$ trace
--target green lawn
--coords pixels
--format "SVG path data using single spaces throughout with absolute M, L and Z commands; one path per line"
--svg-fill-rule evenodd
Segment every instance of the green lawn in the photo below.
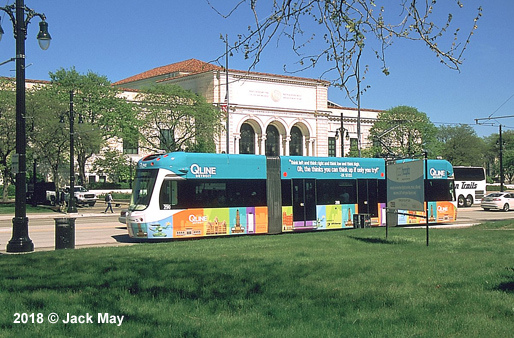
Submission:
M 98 336 L 151 337 L 465 337 L 509 337 L 514 330 L 514 223 L 498 222 L 465 229 L 435 229 L 430 231 L 430 247 L 425 246 L 425 229 L 392 228 L 385 240 L 385 229 L 367 229 L 268 236 L 253 236 L 142 244 L 115 248 L 95 248 L 0 256 L 0 336 L 92 337 Z M 48 324 L 49 313 L 57 313 L 62 320 L 68 315 L 92 315 L 94 324 Z M 121 325 L 97 323 L 98 313 L 125 317 Z M 15 313 L 35 314 L 34 323 L 14 324 Z M 38 312 L 44 322 L 37 325 Z
M 47 205 L 39 205 L 35 207 L 32 206 L 28 204 L 26 204 L 26 213 L 49 213 L 56 212 L 54 207 Z M 10 214 L 14 215 L 15 211 L 15 203 L 13 202 L 11 203 L 1 203 L 0 206 L 0 214 Z

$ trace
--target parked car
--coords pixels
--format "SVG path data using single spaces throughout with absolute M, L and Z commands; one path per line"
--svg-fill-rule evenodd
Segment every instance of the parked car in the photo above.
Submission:
M 496 192 L 486 195 L 481 202 L 481 206 L 485 211 L 493 209 L 499 210 L 508 211 L 514 206 L 514 193 L 508 192 Z
M 128 209 L 122 209 L 120 213 L 120 216 L 118 218 L 119 222 L 125 224 L 126 224 L 126 214 L 127 216 Z

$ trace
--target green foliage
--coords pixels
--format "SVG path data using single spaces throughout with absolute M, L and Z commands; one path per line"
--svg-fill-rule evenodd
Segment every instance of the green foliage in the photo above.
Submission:
M 12 79 L 0 78 L 0 176 L 4 183 L 11 183 L 10 158 L 11 154 L 15 153 L 15 142 L 12 141 L 16 139 L 16 128 L 12 128 L 16 121 L 15 90 L 15 84 Z M 2 193 L 2 199 L 4 202 L 7 198 L 7 190 L 8 184 L 5 184 Z
M 0 310 L 0 328 L 9 336 L 57 336 L 200 337 L 369 337 L 457 336 L 462 337 L 509 337 L 513 331 L 514 269 L 512 264 L 513 222 L 492 223 L 466 229 L 432 229 L 430 247 L 425 247 L 425 229 L 391 228 L 387 240 L 384 229 L 364 229 L 269 236 L 253 236 L 144 244 L 129 246 L 38 252 L 28 255 L 7 255 L 0 260 Z M 97 324 L 71 325 L 47 323 L 46 318 L 52 311 L 64 319 L 67 313 L 79 315 L 105 313 L 125 317 L 122 325 Z M 39 324 L 13 324 L 13 315 L 20 312 L 42 314 L 46 322 Z
M 144 142 L 140 146 L 151 151 L 162 151 L 169 152 L 182 150 L 200 152 L 211 152 L 215 150 L 214 140 L 219 129 L 220 111 L 207 102 L 203 97 L 176 85 L 160 84 L 141 91 L 137 98 L 141 102 L 139 106 L 141 110 L 138 115 L 140 138 Z
M 460 125 L 456 126 L 442 126 L 438 128 L 437 139 L 438 143 L 437 148 L 437 154 L 454 165 L 467 166 L 478 166 L 483 167 L 485 164 L 485 150 L 486 146 L 484 140 L 478 136 L 472 127 L 468 125 Z
M 85 74 L 80 74 L 73 68 L 66 70 L 61 68 L 54 73 L 49 73 L 52 82 L 49 88 L 63 102 L 70 103 L 70 91 L 74 92 L 73 110 L 75 114 L 75 151 L 79 168 L 80 179 L 79 183 L 85 184 L 85 165 L 87 161 L 94 154 L 98 154 L 108 139 L 116 136 L 121 137 L 128 126 L 137 126 L 133 105 L 122 97 L 119 90 L 111 86 L 110 82 L 105 76 L 101 76 L 90 71 Z M 82 126 L 78 123 L 82 119 Z
M 408 157 L 417 156 L 428 150 L 429 156 L 434 157 L 434 143 L 437 129 L 429 119 L 425 113 L 419 112 L 416 108 L 405 106 L 397 106 L 386 111 L 379 113 L 378 119 L 370 130 L 370 140 L 373 144 L 371 151 L 377 156 Z
M 108 176 L 109 180 L 115 183 L 123 182 L 127 182 L 131 180 L 132 171 L 136 169 L 130 166 L 133 165 L 128 157 L 124 155 L 120 152 L 116 150 L 107 150 L 100 156 L 96 158 L 93 163 L 93 172 L 100 174 L 104 174 Z
M 486 150 L 485 154 L 487 163 L 487 167 L 489 170 L 489 176 L 493 177 L 497 183 L 500 181 L 500 163 L 499 159 L 500 155 L 500 143 L 499 134 L 493 134 L 485 138 Z M 502 148 L 504 176 L 505 182 L 514 183 L 514 131 L 510 130 L 502 131 Z

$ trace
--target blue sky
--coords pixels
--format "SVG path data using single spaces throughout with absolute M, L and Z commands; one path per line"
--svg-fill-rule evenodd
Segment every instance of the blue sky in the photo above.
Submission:
M 26 6 L 46 15 L 52 40 L 50 47 L 47 51 L 40 50 L 36 39 L 39 18 L 33 18 L 29 27 L 26 43 L 26 78 L 48 81 L 48 73 L 63 68 L 68 69 L 72 67 L 83 73 L 90 70 L 106 77 L 114 82 L 153 68 L 192 58 L 208 62 L 217 59 L 226 50 L 219 34 L 227 34 L 230 40 L 245 32 L 252 19 L 248 7 L 241 7 L 234 17 L 224 20 L 210 8 L 206 0 L 175 1 L 165 0 L 138 1 L 132 0 L 90 0 L 86 1 L 68 0 L 25 0 Z M 371 86 L 361 98 L 361 107 L 373 109 L 386 109 L 400 105 L 410 105 L 426 113 L 433 123 L 471 124 L 481 137 L 498 132 L 498 123 L 504 124 L 504 130 L 514 129 L 514 118 L 495 120 L 496 126 L 475 126 L 475 118 L 496 117 L 514 115 L 514 50 L 513 35 L 514 1 L 498 0 L 463 0 L 464 10 L 453 10 L 455 26 L 460 26 L 463 33 L 468 31 L 477 8 L 482 5 L 483 13 L 470 45 L 464 55 L 465 60 L 460 72 L 448 69 L 420 42 L 398 42 L 388 49 L 387 60 L 391 75 L 383 76 L 378 63 L 371 58 L 366 60 L 370 67 L 363 84 Z M 270 45 L 254 71 L 284 75 L 283 64 L 291 66 L 294 61 L 288 41 L 282 40 L 280 46 Z M 5 13 L 0 10 L 0 17 L 5 34 L 0 44 L 0 62 L 14 57 L 15 47 L 11 23 Z M 344 106 L 355 107 L 340 90 L 330 89 L 329 99 Z M 229 61 L 229 68 L 244 70 L 250 65 L 241 54 L 234 54 Z M 325 70 L 320 66 L 294 75 L 318 79 Z M 15 76 L 14 62 L 0 66 L 0 76 Z M 210 0 L 224 11 L 237 0 Z M 0 0 L 0 6 L 12 4 L 15 0 Z M 454 0 L 445 0 L 443 6 L 454 4 Z

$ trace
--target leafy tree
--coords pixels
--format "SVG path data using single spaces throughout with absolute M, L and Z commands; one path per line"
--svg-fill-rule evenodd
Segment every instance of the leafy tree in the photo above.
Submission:
M 443 126 L 439 127 L 436 138 L 438 142 L 437 147 L 437 154 L 443 158 L 449 161 L 454 165 L 471 166 L 484 166 L 485 162 L 485 143 L 483 139 L 479 137 L 471 126 L 467 125 L 460 125 L 456 126 Z
M 221 12 L 218 6 L 210 6 L 225 18 L 238 17 L 247 4 L 255 20 L 246 33 L 241 33 L 236 41 L 228 52 L 235 50 L 243 52 L 245 57 L 252 60 L 252 67 L 259 62 L 267 46 L 271 43 L 277 44 L 289 40 L 296 56 L 294 72 L 320 65 L 325 68 L 324 77 L 331 78 L 332 84 L 347 91 L 349 97 L 355 87 L 353 83 L 363 81 L 363 73 L 359 73 L 361 58 L 368 51 L 381 62 L 381 70 L 387 76 L 390 72 L 386 60 L 386 50 L 398 40 L 409 40 L 423 43 L 444 64 L 453 69 L 459 69 L 463 59 L 463 54 L 468 45 L 482 13 L 480 6 L 475 15 L 469 18 L 471 30 L 467 32 L 461 32 L 460 28 L 453 25 L 454 14 L 464 6 L 464 1 L 458 0 L 439 2 L 432 0 L 403 0 L 377 3 L 376 0 L 279 0 L 271 2 L 262 0 L 237 1 L 226 14 Z M 444 8 L 452 5 L 447 13 Z
M 140 136 L 143 142 L 140 146 L 151 151 L 163 151 L 168 152 L 180 150 L 195 152 L 215 152 L 214 140 L 218 129 L 219 122 L 221 118 L 219 110 L 210 104 L 201 96 L 175 85 L 160 84 L 141 91 L 137 98 L 141 110 L 138 115 Z
M 96 158 L 93 163 L 93 170 L 100 174 L 105 174 L 115 183 L 123 182 L 127 182 L 131 180 L 131 175 L 130 160 L 119 151 L 115 150 L 108 150 L 103 153 L 102 156 Z
M 27 136 L 29 141 L 32 158 L 36 158 L 41 167 L 48 166 L 50 170 L 57 189 L 59 188 L 61 180 L 59 174 L 65 163 L 69 163 L 67 155 L 69 150 L 69 133 L 65 131 L 60 121 L 61 114 L 67 109 L 66 106 L 55 92 L 48 86 L 39 86 L 27 91 L 26 102 L 26 111 L 28 119 L 27 128 Z
M 374 144 L 370 151 L 375 155 L 399 157 L 410 157 L 421 154 L 422 152 L 427 151 L 430 157 L 434 157 L 435 153 L 433 149 L 437 129 L 429 119 L 425 113 L 419 112 L 416 108 L 405 106 L 397 106 L 386 111 L 379 113 L 377 121 L 370 130 L 370 139 Z
M 16 151 L 16 143 L 12 140 L 16 140 L 16 128 L 12 128 L 16 121 L 15 92 L 15 84 L 12 79 L 0 78 L 0 172 L 3 182 L 2 200 L 6 202 L 7 198 L 8 187 L 11 182 L 11 168 L 9 164 L 10 156 Z
M 488 176 L 494 178 L 498 183 L 500 180 L 500 151 L 499 134 L 495 133 L 485 138 L 486 148 L 486 158 L 487 162 L 486 167 L 488 170 Z M 502 159 L 505 182 L 512 183 L 514 180 L 514 131 L 510 130 L 502 132 Z
M 63 102 L 70 102 L 70 91 L 74 92 L 75 131 L 75 151 L 79 168 L 80 184 L 86 184 L 85 175 L 86 163 L 94 154 L 99 153 L 108 138 L 121 137 L 128 126 L 134 125 L 136 121 L 132 104 L 122 98 L 119 89 L 112 87 L 110 82 L 105 76 L 101 76 L 90 71 L 86 74 L 80 74 L 73 68 L 66 70 L 61 68 L 54 73 L 50 73 L 51 87 Z M 83 124 L 78 123 L 82 118 Z M 65 123 L 69 120 L 65 118 Z

